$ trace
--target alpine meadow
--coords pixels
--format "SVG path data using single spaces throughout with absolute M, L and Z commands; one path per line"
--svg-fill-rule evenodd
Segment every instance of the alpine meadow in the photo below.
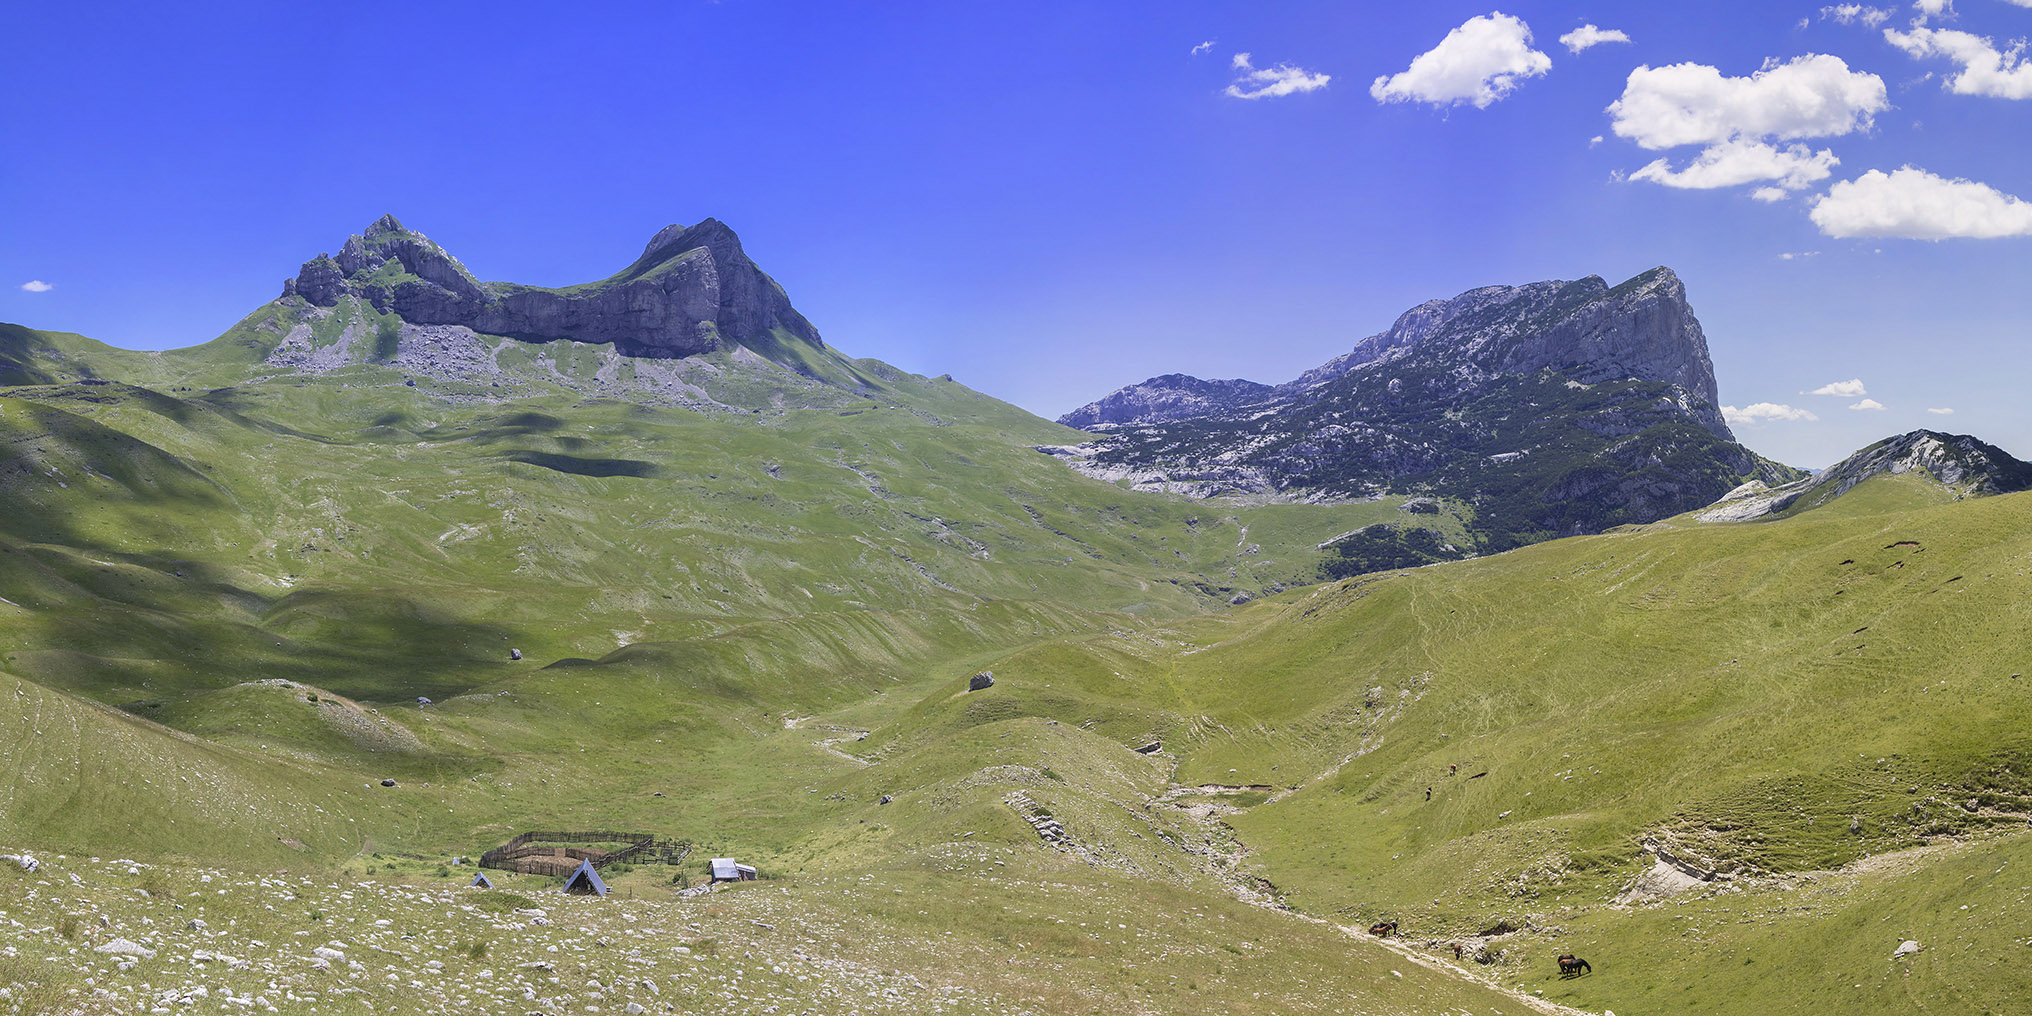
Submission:
M 1615 8 L 1212 4 L 859 11 L 741 0 L 585 12 L 513 2 L 488 26 L 433 9 L 12 14 L 11 127 L 25 159 L 5 172 L 0 402 L 0 1014 L 1329 1014 L 2032 1014 L 2032 477 L 2023 372 L 2027 62 L 2023 3 Z

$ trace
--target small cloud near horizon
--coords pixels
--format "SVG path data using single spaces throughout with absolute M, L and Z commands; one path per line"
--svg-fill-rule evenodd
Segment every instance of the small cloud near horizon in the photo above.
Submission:
M 1926 412 L 1937 415 L 1952 415 L 1956 411 L 1950 407 L 1943 407 L 1941 408 L 1928 408 Z
M 1881 411 L 1888 408 L 1872 398 L 1865 398 L 1858 402 L 1850 405 L 1848 409 L 1854 411 Z
M 48 292 L 54 288 L 52 284 L 37 279 L 21 284 L 19 288 L 23 291 L 34 293 Z
M 1726 422 L 1732 424 L 1754 426 L 1766 421 L 1818 421 L 1819 417 L 1809 410 L 1768 402 L 1759 402 L 1740 409 L 1726 404 L 1720 408 Z
M 1833 382 L 1803 394 L 1852 398 L 1862 397 L 1868 394 L 1865 384 L 1858 377 L 1845 381 Z
M 1329 74 L 1311 72 L 1284 63 L 1271 68 L 1255 68 L 1251 62 L 1251 53 L 1239 52 L 1232 59 L 1232 67 L 1242 75 L 1224 90 L 1224 94 L 1234 98 L 1247 99 L 1272 98 L 1324 89 L 1330 80 Z
M 1607 43 L 1629 43 L 1633 40 L 1624 32 L 1616 29 L 1602 29 L 1589 22 L 1580 28 L 1560 36 L 1557 40 L 1569 49 L 1571 53 L 1577 54 L 1591 47 Z

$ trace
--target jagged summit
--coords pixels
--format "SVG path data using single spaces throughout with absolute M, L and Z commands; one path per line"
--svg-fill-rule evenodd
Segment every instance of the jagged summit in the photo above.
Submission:
M 1060 419 L 1099 435 L 1083 445 L 1047 448 L 1089 475 L 1197 497 L 1232 495 L 1308 500 L 1373 497 L 1388 493 L 1433 495 L 1470 505 L 1484 551 L 1656 519 L 1699 508 L 1750 478 L 1784 484 L 1799 475 L 1738 445 L 1720 412 L 1708 346 L 1677 274 L 1661 266 L 1613 286 L 1599 276 L 1482 288 L 1415 306 L 1341 356 L 1278 386 L 1167 375 L 1125 388 Z
M 1060 423 L 1083 428 L 1159 422 L 1242 411 L 1273 401 L 1309 401 L 1309 394 L 1359 369 L 1416 355 L 1443 360 L 1485 375 L 1525 375 L 1551 368 L 1585 384 L 1624 379 L 1664 382 L 1683 392 L 1685 409 L 1718 438 L 1734 440 L 1718 409 L 1718 391 L 1704 335 L 1686 299 L 1684 284 L 1669 267 L 1659 266 L 1612 287 L 1599 275 L 1513 286 L 1482 286 L 1447 300 L 1431 300 L 1403 312 L 1387 330 L 1359 341 L 1351 351 L 1275 387 L 1246 382 L 1206 381 L 1186 375 L 1165 375 L 1118 391 L 1060 417 Z
M 1704 522 L 1745 521 L 1823 506 L 1868 479 L 1882 475 L 1922 474 L 1960 498 L 1989 496 L 2032 489 L 2032 465 L 1974 437 L 1920 429 L 1874 443 L 1834 465 L 1792 483 L 1772 486 L 1754 480 L 1731 491 L 1696 518 Z
M 478 332 L 532 341 L 570 340 L 614 344 L 619 351 L 634 356 L 677 357 L 712 351 L 727 343 L 765 342 L 778 330 L 822 347 L 817 330 L 793 308 L 782 288 L 747 257 L 734 230 L 711 218 L 693 226 L 671 225 L 657 232 L 634 263 L 606 280 L 558 289 L 478 280 L 457 258 L 389 213 L 347 240 L 336 257 L 324 253 L 304 264 L 296 277 L 284 283 L 283 297 L 329 308 L 350 297 L 419 325 L 460 325 Z
M 1242 379 L 1201 379 L 1190 375 L 1174 373 L 1151 378 L 1137 385 L 1128 386 L 1059 418 L 1059 423 L 1084 429 L 1124 423 L 1170 421 L 1200 416 L 1269 396 L 1277 390 L 1272 386 Z

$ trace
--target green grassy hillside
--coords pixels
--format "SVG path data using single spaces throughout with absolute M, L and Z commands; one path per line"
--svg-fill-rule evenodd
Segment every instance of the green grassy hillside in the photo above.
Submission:
M 8 331 L 13 386 L 0 395 L 0 748 L 12 774 L 0 798 L 0 846 L 76 854 L 51 862 L 88 882 L 25 887 L 7 911 L 27 929 L 0 959 L 0 1009 L 109 992 L 80 1011 L 127 1011 L 163 961 L 45 963 L 122 933 L 182 960 L 196 944 L 148 886 L 232 923 L 223 940 L 259 962 L 213 978 L 318 1013 L 351 981 L 271 950 L 275 941 L 361 938 L 386 914 L 457 946 L 427 978 L 421 949 L 388 930 L 370 970 L 372 1005 L 473 1012 L 482 969 L 508 970 L 573 1008 L 653 1000 L 624 953 L 591 944 L 630 936 L 703 956 L 798 952 L 736 992 L 737 963 L 661 988 L 693 1006 L 814 1007 L 867 973 L 870 1012 L 1520 1011 L 1538 995 L 1593 1012 L 2004 1012 L 2031 992 L 2021 880 L 2032 800 L 2027 623 L 2032 494 L 1950 502 L 1913 475 L 1876 477 L 1809 513 L 1736 525 L 1673 521 L 1316 586 L 1322 546 L 1383 522 L 1463 531 L 1458 513 L 1419 519 L 1395 501 L 1326 505 L 1184 502 L 1086 479 L 1032 449 L 1067 432 L 967 389 L 810 345 L 716 353 L 673 373 L 593 347 L 476 339 L 491 367 L 446 368 L 450 338 L 399 326 L 389 356 L 362 308 L 342 304 L 307 337 L 259 314 L 215 345 L 167 354 L 108 353 L 71 338 Z M 453 861 L 536 828 L 643 830 L 762 867 L 765 884 L 679 899 L 698 865 L 612 871 L 624 898 L 550 926 L 462 909 Z M 191 878 L 280 869 L 262 906 L 231 904 Z M 1560 981 L 1551 957 L 1586 955 L 1596 973 Z M 1359 932 L 1383 918 L 1402 924 L 1396 952 Z M 551 907 L 550 883 L 530 876 L 506 887 Z M 294 340 L 341 357 L 277 360 Z

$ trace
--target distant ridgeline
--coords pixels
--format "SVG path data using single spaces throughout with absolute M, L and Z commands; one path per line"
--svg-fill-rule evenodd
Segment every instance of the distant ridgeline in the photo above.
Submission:
M 1428 495 L 1461 507 L 1481 552 L 1658 519 L 1701 507 L 1749 480 L 1782 485 L 1803 475 L 1740 446 L 1722 418 L 1706 341 L 1677 276 L 1663 266 L 1612 287 L 1600 278 L 1481 288 L 1413 308 L 1346 354 L 1281 385 L 1167 375 L 1125 388 L 1062 417 L 1060 422 L 1099 434 L 1087 444 L 1044 448 L 1091 475 L 1196 497 L 1247 495 L 1306 501 L 1357 499 L 1388 493 Z M 1422 539 L 1404 553 L 1426 560 L 1453 550 Z
M 685 356 L 718 349 L 723 339 L 742 341 L 781 329 L 814 344 L 821 344 L 816 329 L 792 307 L 782 288 L 747 257 L 732 229 L 711 218 L 691 227 L 672 225 L 656 233 L 636 262 L 605 280 L 559 289 L 477 280 L 461 262 L 426 237 L 405 228 L 393 215 L 384 215 L 362 234 L 350 237 L 335 257 L 323 253 L 304 264 L 296 278 L 285 281 L 283 297 L 299 297 L 319 307 L 334 307 L 344 295 L 355 296 L 414 325 L 461 325 L 476 332 L 541 342 L 561 339 L 614 344 L 623 354 L 653 357 Z

